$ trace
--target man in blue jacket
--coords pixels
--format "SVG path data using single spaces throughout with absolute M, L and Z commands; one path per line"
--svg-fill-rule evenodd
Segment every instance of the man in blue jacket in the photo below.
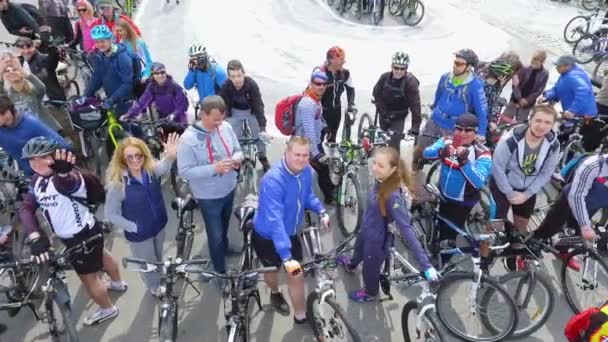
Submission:
M 484 82 L 475 74 L 474 69 L 479 63 L 479 59 L 475 52 L 469 49 L 461 49 L 454 54 L 453 70 L 441 76 L 435 95 L 431 119 L 427 121 L 421 135 L 418 137 L 416 149 L 414 153 L 414 165 L 422 156 L 423 150 L 432 144 L 439 137 L 452 135 L 457 118 L 466 113 L 473 113 L 478 119 L 477 135 L 480 141 L 484 141 L 488 122 L 487 102 L 484 90 Z
M 214 61 L 210 57 L 205 47 L 199 44 L 193 44 L 189 49 L 189 58 L 188 72 L 184 80 L 184 89 L 189 90 L 196 86 L 199 97 L 199 102 L 203 101 L 205 97 L 219 94 L 221 88 L 227 77 L 225 70 Z
M 480 190 L 484 187 L 490 176 L 492 167 L 491 152 L 484 146 L 476 140 L 477 129 L 479 125 L 477 116 L 468 113 L 458 116 L 455 126 L 454 135 L 441 138 L 432 145 L 424 150 L 424 159 L 440 159 L 442 163 L 438 187 L 446 201 L 441 203 L 439 211 L 441 215 L 449 220 L 460 228 L 464 227 L 467 218 L 472 209 L 480 201 Z M 455 240 L 457 232 L 449 228 L 443 222 L 440 226 L 440 240 Z
M 107 97 L 104 101 L 103 106 L 107 109 L 112 108 L 115 104 L 117 114 L 121 115 L 127 112 L 130 107 L 130 100 L 134 100 L 134 90 L 135 78 L 134 73 L 139 72 L 134 69 L 133 58 L 123 45 L 113 43 L 114 36 L 107 26 L 103 25 L 97 25 L 91 30 L 91 35 L 95 42 L 95 49 L 91 54 L 91 63 L 93 67 L 93 71 L 91 79 L 84 93 L 86 97 L 91 97 L 102 87 Z
M 5 95 L 0 95 L 0 147 L 6 151 L 11 158 L 17 161 L 20 169 L 28 176 L 33 175 L 33 171 L 30 166 L 28 160 L 22 159 L 22 150 L 24 145 L 32 138 L 43 136 L 55 140 L 66 148 L 70 148 L 70 145 L 56 132 L 48 127 L 37 118 L 32 115 L 20 113 L 16 110 L 10 98 Z
M 252 243 L 258 257 L 265 267 L 274 266 L 278 268 L 284 266 L 288 274 L 288 285 L 290 297 L 294 308 L 294 323 L 299 324 L 306 323 L 306 316 L 304 290 L 304 283 L 300 263 L 303 257 L 302 249 L 297 235 L 298 229 L 302 224 L 305 210 L 310 210 L 319 214 L 325 228 L 329 228 L 329 217 L 315 193 L 313 187 L 313 170 L 309 164 L 310 152 L 310 141 L 304 137 L 295 136 L 290 139 L 283 159 L 272 167 L 261 180 L 258 210 L 254 219 L 254 230 L 252 236 Z M 281 314 L 288 315 L 290 310 L 288 305 L 278 288 L 278 272 L 264 273 L 264 280 L 271 290 L 270 301 L 274 308 Z

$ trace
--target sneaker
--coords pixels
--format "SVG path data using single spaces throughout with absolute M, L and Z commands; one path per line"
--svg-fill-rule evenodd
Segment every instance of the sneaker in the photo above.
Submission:
M 118 292 L 122 293 L 127 291 L 128 287 L 128 285 L 125 281 L 116 282 L 109 280 L 105 282 L 106 288 L 109 291 Z
M 297 319 L 294 315 L 293 318 L 294 324 L 299 325 L 303 325 L 308 323 L 307 317 L 304 318 L 300 320 L 301 319 Z
M 270 297 L 270 301 L 273 308 L 279 313 L 286 316 L 290 314 L 290 308 L 284 297 L 281 292 L 275 293 L 271 292 Z
M 568 267 L 569 268 L 577 272 L 580 271 L 580 264 L 573 258 L 571 258 L 567 265 Z M 569 254 L 570 253 L 561 253 L 555 255 L 556 257 L 561 259 L 565 262 L 566 261 Z
M 346 255 L 338 255 L 336 258 L 336 262 L 338 265 L 343 267 L 345 271 L 350 272 L 348 273 L 353 273 L 355 269 L 355 267 L 352 267 L 351 262 L 351 258 Z
M 350 293 L 349 294 L 349 298 L 354 301 L 357 302 L 364 302 L 375 301 L 377 298 L 377 296 L 371 296 L 367 294 L 366 290 L 363 287 L 362 289 L 354 291 Z
M 91 326 L 92 325 L 101 323 L 106 320 L 110 319 L 117 316 L 119 312 L 119 310 L 115 307 L 110 308 L 112 309 L 102 309 L 100 308 L 94 313 L 90 316 L 84 319 L 83 324 L 87 326 Z

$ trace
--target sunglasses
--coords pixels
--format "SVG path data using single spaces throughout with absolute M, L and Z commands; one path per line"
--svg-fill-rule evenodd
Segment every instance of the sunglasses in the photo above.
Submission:
M 80 13 L 85 12 L 88 10 L 85 8 L 78 8 L 77 11 Z
M 155 72 L 151 73 L 154 75 L 165 75 L 166 73 L 166 71 L 164 70 Z
M 454 65 L 459 67 L 462 66 L 466 66 L 467 64 L 466 62 L 454 61 L 453 63 Z
M 313 80 L 312 84 L 314 84 L 316 86 L 322 87 L 326 87 L 327 85 L 327 83 L 325 82 L 314 82 Z
M 474 128 L 466 128 L 458 126 L 455 126 L 455 130 L 458 131 L 462 131 L 468 133 L 474 132 L 477 130 Z
M 144 158 L 143 154 L 137 153 L 139 154 L 135 154 L 125 155 L 125 159 L 129 162 L 139 161 L 143 159 Z
M 393 68 L 392 66 L 393 70 L 398 71 L 403 71 L 407 69 L 408 68 L 404 67 L 393 66 Z

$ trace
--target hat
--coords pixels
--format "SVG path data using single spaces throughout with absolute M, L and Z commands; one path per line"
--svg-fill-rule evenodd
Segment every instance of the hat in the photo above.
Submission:
M 563 55 L 559 57 L 554 61 L 554 65 L 558 66 L 561 65 L 572 65 L 577 63 L 577 59 L 574 56 L 570 55 Z
M 33 40 L 31 38 L 27 37 L 18 37 L 15 42 L 15 45 L 18 46 L 22 44 L 33 44 Z
M 314 69 L 313 68 L 310 79 L 311 81 L 315 79 L 320 79 L 326 82 L 328 81 L 328 77 L 326 73 L 319 68 L 318 67 Z
M 455 124 L 456 126 L 464 128 L 477 128 L 479 124 L 477 117 L 474 114 L 466 113 L 459 116 L 458 117 Z
M 151 71 L 154 72 L 161 70 L 166 70 L 166 68 L 164 64 L 159 62 L 155 62 L 151 64 Z
M 99 0 L 97 3 L 97 7 L 109 7 L 118 8 L 117 4 L 112 0 Z

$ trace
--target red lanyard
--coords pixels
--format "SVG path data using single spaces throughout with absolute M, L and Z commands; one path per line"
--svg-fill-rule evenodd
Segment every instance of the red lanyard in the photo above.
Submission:
M 211 139 L 208 133 L 206 136 L 206 140 L 208 152 L 208 156 L 211 164 L 215 163 L 214 162 L 214 159 L 211 140 Z M 218 127 L 217 133 L 223 145 L 228 156 L 228 158 L 231 158 L 232 154 L 220 132 Z

